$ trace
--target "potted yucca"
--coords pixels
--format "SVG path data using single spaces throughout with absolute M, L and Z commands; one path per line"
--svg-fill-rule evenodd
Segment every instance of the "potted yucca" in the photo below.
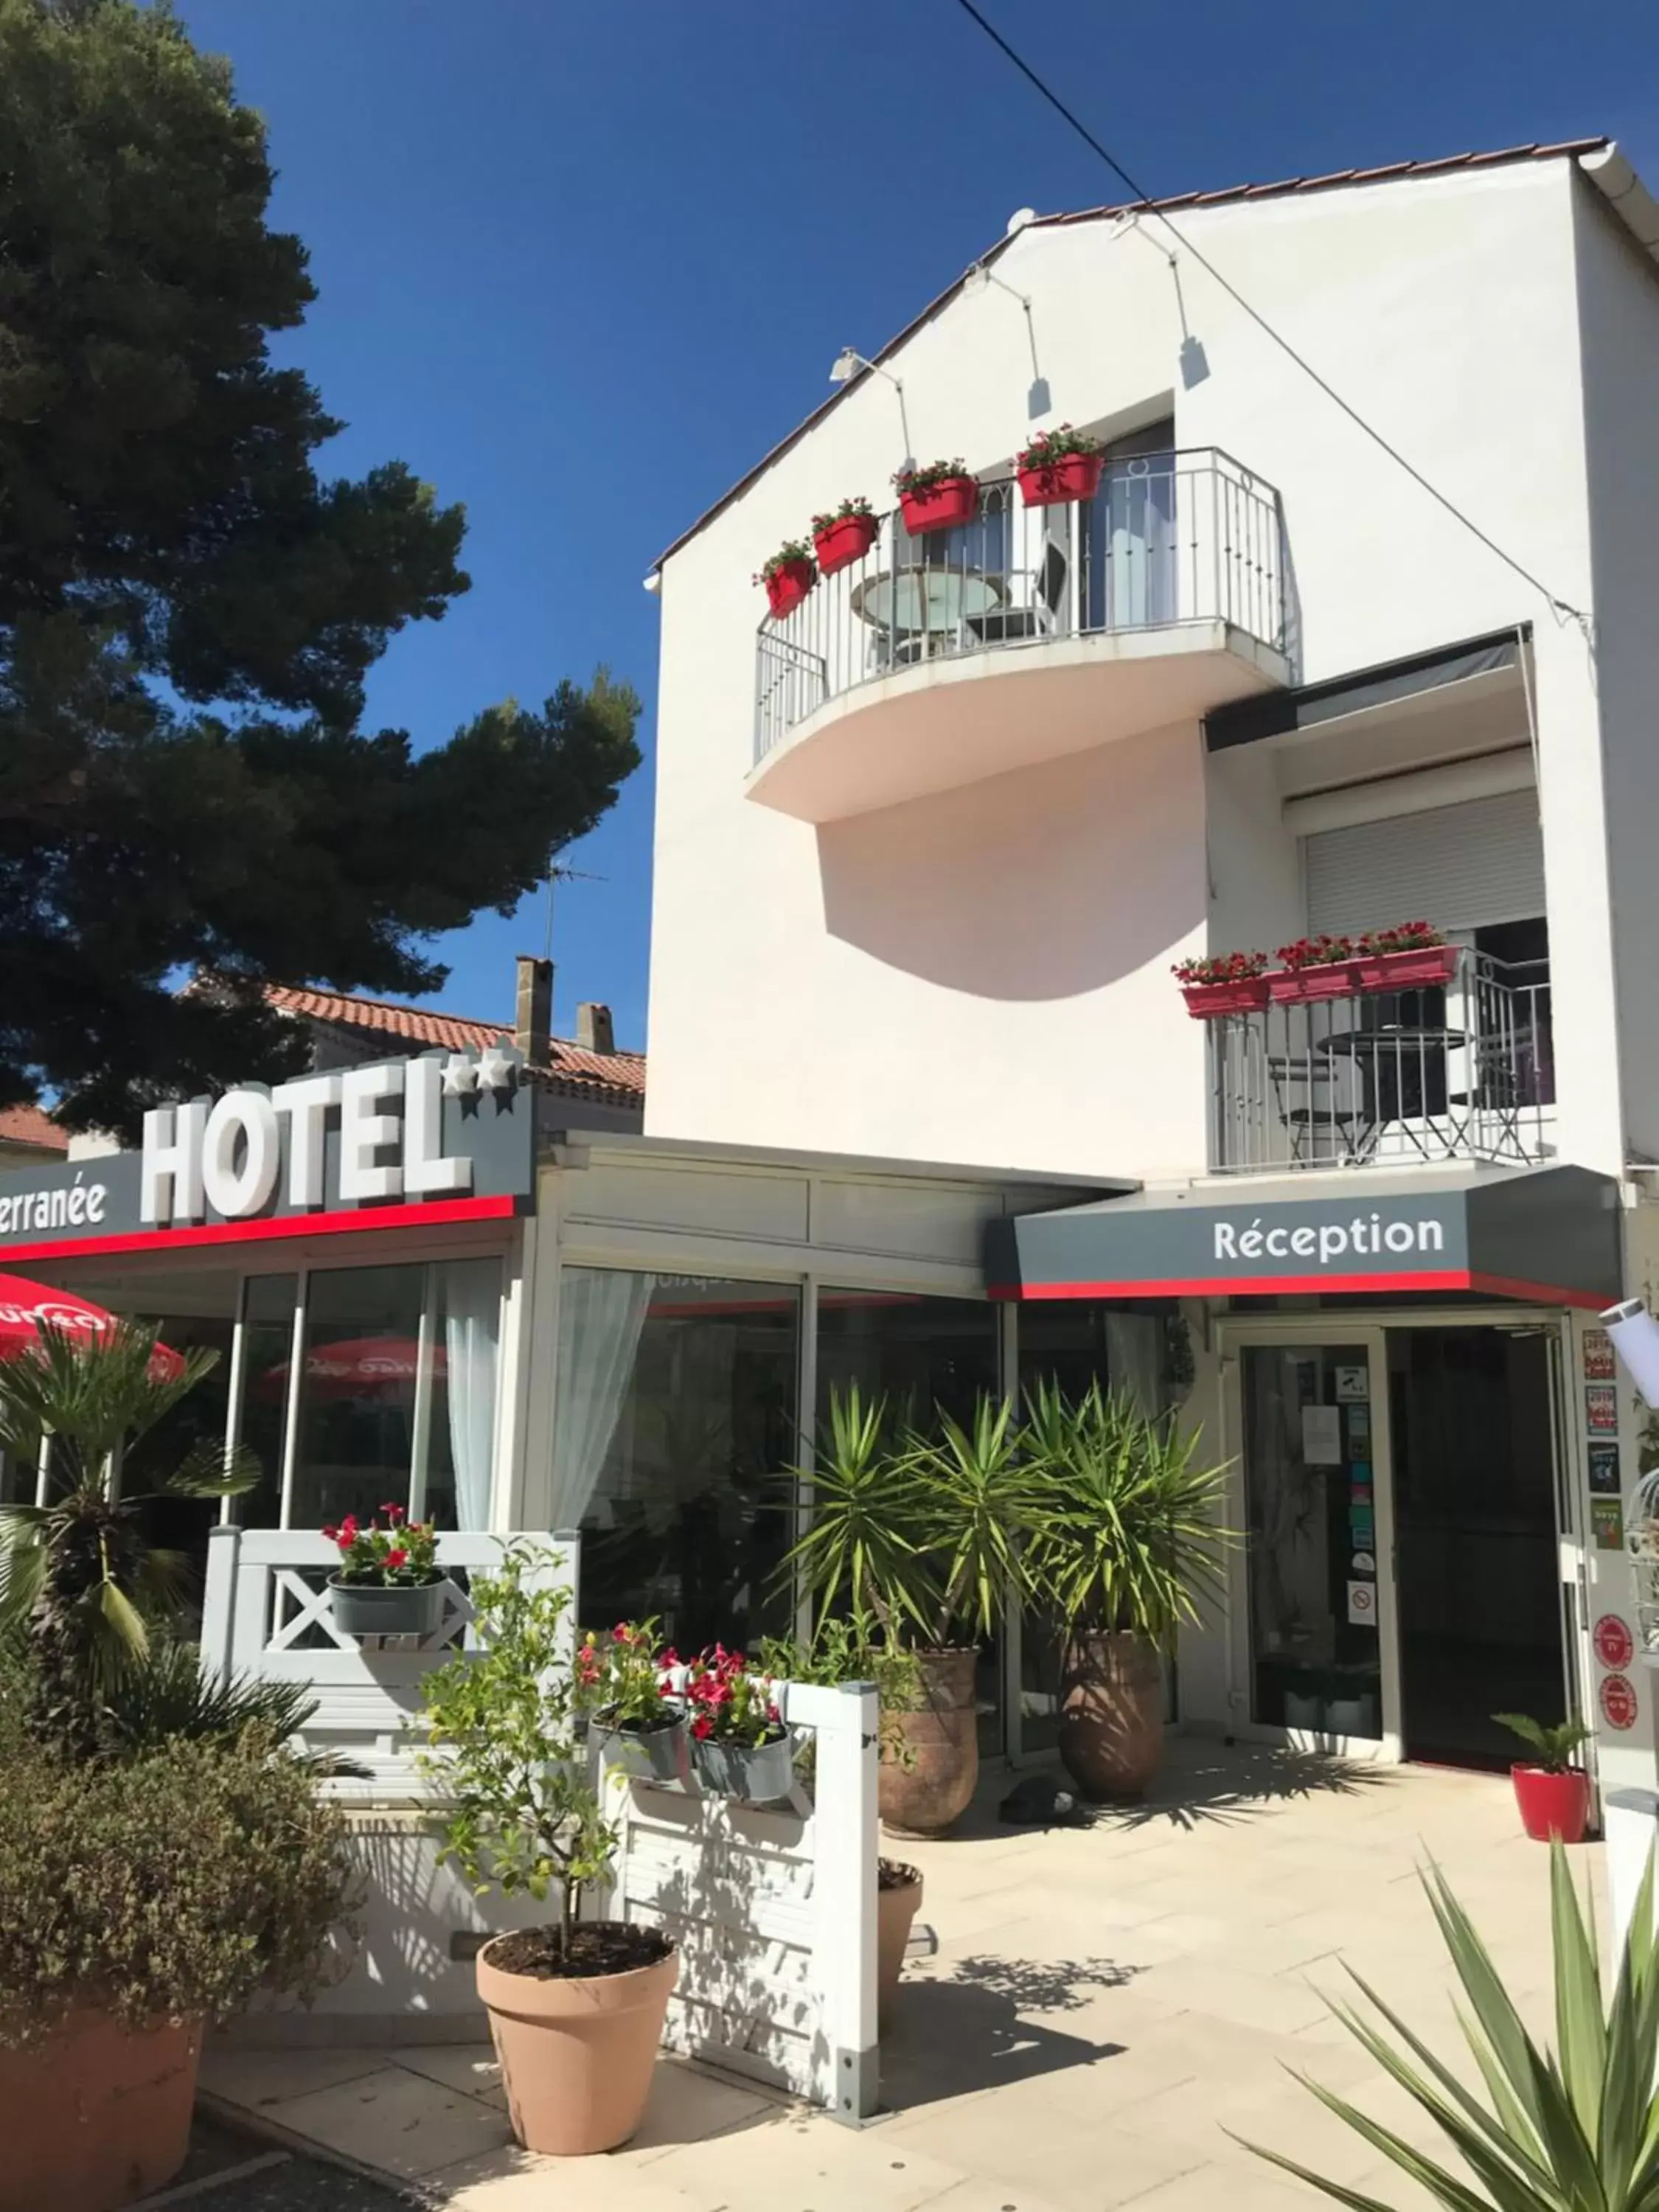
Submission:
M 770 613 L 778 619 L 789 615 L 805 600 L 816 581 L 817 572 L 810 546 L 803 540 L 788 540 L 764 562 L 754 580 L 766 589 Z
M 1054 428 L 1036 434 L 1016 457 L 1016 470 L 1023 501 L 1026 506 L 1045 506 L 1091 500 L 1099 486 L 1104 464 L 1104 442 L 1066 423 Z
M 1355 970 L 1358 988 L 1366 993 L 1445 985 L 1455 972 L 1459 948 L 1448 944 L 1443 933 L 1425 921 L 1414 921 L 1363 933 L 1356 947 Z
M 912 537 L 965 524 L 973 519 L 977 508 L 978 484 L 962 458 L 934 461 L 924 466 L 908 465 L 896 472 L 892 480 L 898 491 L 905 526 Z
M 1266 954 L 1253 951 L 1238 951 L 1227 953 L 1191 957 L 1175 964 L 1172 970 L 1179 984 L 1188 1012 L 1195 1018 L 1207 1018 L 1265 1007 L 1267 1001 Z
M 860 496 L 848 496 L 832 510 L 813 515 L 811 527 L 819 574 L 827 578 L 864 556 L 874 543 L 880 526 L 869 501 Z

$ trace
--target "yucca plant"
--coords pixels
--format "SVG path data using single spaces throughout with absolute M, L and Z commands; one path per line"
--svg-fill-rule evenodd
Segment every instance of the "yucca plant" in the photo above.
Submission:
M 1449 2212 L 1655 2212 L 1659 2206 L 1659 1965 L 1653 1921 L 1653 1866 L 1649 1863 L 1624 1946 L 1610 2004 L 1605 2003 L 1592 1920 L 1576 1894 L 1560 1841 L 1552 1844 L 1551 1889 L 1554 1991 L 1554 2049 L 1541 2049 L 1527 2031 L 1483 1943 L 1437 1867 L 1421 1876 L 1468 2005 L 1458 2021 L 1487 2093 L 1484 2100 L 1455 2075 L 1357 1973 L 1352 1978 L 1383 2027 L 1338 2003 L 1332 2008 L 1366 2051 L 1433 2120 L 1467 2171 L 1452 2171 L 1323 2085 L 1300 2076 L 1316 2097 Z M 1391 2212 L 1380 2200 L 1330 2179 L 1279 2152 L 1249 2143 L 1256 2154 L 1357 2212 Z
M 1571 1719 L 1557 1724 L 1544 1723 L 1529 1716 L 1515 1713 L 1496 1713 L 1492 1720 L 1515 1735 L 1534 1753 L 1532 1763 L 1547 1774 L 1568 1772 L 1573 1765 L 1572 1755 L 1589 1739 L 1592 1731 L 1582 1722 Z
M 885 1396 L 866 1401 L 856 1383 L 831 1390 L 828 1419 L 822 1426 L 813 1466 L 789 1469 L 789 1480 L 811 1504 L 808 1523 L 780 1565 L 778 1582 L 785 1589 L 799 1582 L 809 1600 L 815 1638 L 825 1617 L 840 1613 L 875 1624 L 884 1640 L 897 1642 L 904 1632 L 922 1630 L 932 1616 L 935 1587 L 926 1557 L 927 1534 L 924 1492 L 910 1455 L 896 1435 Z
M 41 1324 L 39 1345 L 0 1363 L 0 1446 L 27 1466 L 49 1449 L 46 1502 L 0 1507 L 0 1635 L 21 1631 L 33 1659 L 32 1725 L 80 1756 L 97 1747 L 103 1710 L 121 1677 L 149 1653 L 151 1624 L 178 1615 L 188 1586 L 188 1565 L 179 1554 L 149 1544 L 139 1509 L 152 1494 L 212 1500 L 253 1488 L 261 1471 L 252 1455 L 237 1455 L 229 1466 L 222 1445 L 203 1443 L 145 1493 L 114 1495 L 117 1464 L 212 1370 L 217 1352 L 196 1348 L 161 1369 L 155 1329 L 125 1322 L 98 1338 L 87 1338 Z
M 910 1431 L 904 1444 L 920 1512 L 918 1540 L 933 1582 L 926 1629 L 934 1645 L 942 1646 L 957 1635 L 975 1641 L 991 1637 L 1007 1605 L 1023 1599 L 1028 1582 L 1024 1555 L 1036 1505 L 1031 1469 L 1012 1404 L 983 1393 L 965 1425 L 939 1408 L 934 1432 Z

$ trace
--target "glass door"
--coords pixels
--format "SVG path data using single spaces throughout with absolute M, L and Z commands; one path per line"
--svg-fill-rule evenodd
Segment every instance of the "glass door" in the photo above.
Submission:
M 1381 1332 L 1347 1327 L 1327 1342 L 1288 1336 L 1237 1340 L 1235 1429 L 1242 1470 L 1242 1523 L 1244 1532 L 1241 1698 L 1254 1725 L 1310 1744 L 1377 1746 L 1398 1756 L 1393 1534 L 1388 1480 L 1387 1370 Z

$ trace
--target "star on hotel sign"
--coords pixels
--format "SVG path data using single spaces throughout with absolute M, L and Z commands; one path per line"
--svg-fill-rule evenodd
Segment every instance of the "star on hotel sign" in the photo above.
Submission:
M 463 1054 L 453 1054 L 446 1062 L 442 1073 L 442 1091 L 447 1096 L 464 1096 L 483 1091 L 496 1091 L 512 1088 L 516 1062 L 493 1046 L 486 1049 L 476 1059 Z

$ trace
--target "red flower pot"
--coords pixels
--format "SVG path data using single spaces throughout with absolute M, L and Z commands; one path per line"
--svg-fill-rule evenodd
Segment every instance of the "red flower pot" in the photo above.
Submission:
M 1579 1768 L 1553 1773 L 1533 1765 L 1516 1764 L 1511 1767 L 1512 1784 L 1526 1834 L 1534 1840 L 1547 1842 L 1558 1834 L 1566 1845 L 1583 1842 L 1588 1824 L 1590 1788 L 1589 1773 Z
M 1267 977 L 1264 975 L 1212 982 L 1184 983 L 1180 986 L 1188 1011 L 1195 1018 L 1208 1018 L 1263 1008 L 1267 1002 Z
M 1388 991 L 1446 984 L 1455 973 L 1459 948 L 1447 945 L 1358 956 L 1354 962 L 1358 989 L 1363 992 Z
M 900 500 L 906 528 L 913 536 L 963 524 L 972 520 L 977 508 L 978 485 L 975 477 L 965 476 L 945 477 L 921 491 L 901 490 Z
M 1342 961 L 1295 969 L 1289 969 L 1270 971 L 1266 978 L 1269 999 L 1275 1003 L 1298 1003 L 1352 994 L 1356 987 L 1354 962 Z
M 866 554 L 875 541 L 879 527 L 876 516 L 851 515 L 837 519 L 814 538 L 819 574 L 827 578 Z
M 765 577 L 764 581 L 770 611 L 774 617 L 781 617 L 789 614 L 804 601 L 817 579 L 817 571 L 811 560 L 802 558 L 787 562 Z
M 1091 500 L 1098 488 L 1104 465 L 1103 453 L 1066 455 L 1049 465 L 1018 470 L 1018 480 L 1024 505 L 1042 506 Z

